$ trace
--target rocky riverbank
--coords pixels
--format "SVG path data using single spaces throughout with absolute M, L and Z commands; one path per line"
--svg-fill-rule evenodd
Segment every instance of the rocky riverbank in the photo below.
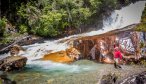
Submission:
M 106 69 L 106 71 L 103 75 L 98 83 L 101 84 L 142 84 L 146 83 L 145 78 L 146 78 L 145 75 L 146 67 L 142 67 L 137 65 L 122 65 L 122 69 L 111 69 L 109 66 L 107 71 Z M 110 69 L 112 70 L 109 70 Z M 144 83 L 141 83 L 142 82 Z
M 118 83 L 123 84 L 145 84 L 146 82 L 146 71 L 136 74 L 130 76 L 124 79 L 120 82 Z

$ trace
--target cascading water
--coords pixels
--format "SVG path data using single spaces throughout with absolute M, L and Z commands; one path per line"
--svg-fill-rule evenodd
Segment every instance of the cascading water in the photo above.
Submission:
M 91 36 L 104 33 L 109 31 L 122 28 L 127 26 L 133 24 L 139 23 L 141 19 L 142 12 L 144 9 L 144 8 L 146 1 L 139 1 L 139 2 L 132 4 L 131 4 L 128 6 L 124 7 L 121 9 L 120 10 L 116 10 L 112 13 L 110 17 L 104 20 L 103 21 L 103 25 L 104 25 L 102 29 L 97 31 L 93 31 L 85 34 L 87 36 Z
M 62 38 L 62 39 L 46 41 L 43 43 L 36 43 L 31 45 L 23 46 L 27 50 L 24 52 L 20 53 L 20 55 L 28 57 L 27 68 L 31 68 L 32 70 L 39 71 L 50 71 L 48 72 L 55 71 L 63 71 L 64 73 L 69 72 L 75 72 L 86 71 L 94 69 L 97 64 L 93 65 L 75 64 L 68 65 L 68 64 L 55 63 L 50 61 L 37 61 L 36 59 L 42 58 L 45 54 L 54 52 L 67 49 L 68 47 L 69 49 L 69 45 L 68 43 L 72 40 L 74 40 L 80 37 L 91 36 L 101 34 L 112 30 L 119 29 L 132 24 L 139 23 L 141 18 L 142 12 L 144 9 L 144 8 L 146 1 L 139 1 L 126 7 L 121 8 L 123 9 L 113 11 L 113 12 L 110 17 L 104 20 L 103 21 L 104 26 L 101 30 L 93 31 L 86 33 L 75 35 L 74 35 L 67 37 Z M 8 56 L 8 54 L 4 54 L 6 55 L 0 55 L 3 56 Z
M 43 56 L 44 54 L 49 53 L 46 51 L 50 51 L 54 52 L 62 50 L 64 50 L 69 47 L 67 43 L 71 40 L 73 40 L 79 37 L 90 36 L 96 35 L 99 34 L 104 33 L 111 30 L 122 28 L 129 25 L 137 23 L 139 23 L 141 19 L 142 11 L 144 10 L 145 2 L 146 1 L 139 1 L 139 2 L 132 4 L 130 4 L 130 5 L 119 10 L 115 10 L 110 17 L 104 20 L 103 21 L 104 26 L 101 30 L 93 31 L 87 33 L 75 35 L 63 38 L 58 40 L 50 41 L 45 41 L 44 43 L 31 45 L 30 46 L 26 46 L 24 47 L 28 48 L 24 55 L 24 56 L 28 56 L 33 58 L 36 59 L 34 58 L 39 58 Z M 65 41 L 63 43 L 59 43 L 60 41 L 64 41 L 63 40 Z

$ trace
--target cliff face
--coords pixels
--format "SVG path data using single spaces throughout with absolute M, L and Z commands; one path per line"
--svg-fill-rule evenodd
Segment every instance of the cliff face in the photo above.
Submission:
M 81 56 L 83 59 L 87 59 L 92 58 L 93 60 L 95 56 L 95 60 L 108 63 L 113 63 L 113 54 L 114 46 L 119 46 L 119 48 L 121 51 L 123 55 L 123 58 L 127 60 L 131 58 L 134 59 L 138 59 L 142 57 L 145 57 L 145 48 L 146 34 L 145 32 L 141 32 L 135 31 L 135 27 L 138 25 L 131 25 L 121 29 L 112 31 L 99 35 L 87 37 L 84 37 L 75 41 L 74 42 L 74 47 L 80 51 L 81 52 Z M 101 58 L 104 57 L 106 58 Z

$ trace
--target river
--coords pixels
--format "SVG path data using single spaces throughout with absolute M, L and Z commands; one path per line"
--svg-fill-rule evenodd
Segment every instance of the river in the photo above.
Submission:
M 39 61 L 35 60 L 38 59 L 42 57 L 44 55 L 48 53 L 56 52 L 57 51 L 64 50 L 69 47 L 68 42 L 71 42 L 69 41 L 74 40 L 81 37 L 90 36 L 101 34 L 112 30 L 119 29 L 132 24 L 139 23 L 141 19 L 142 12 L 144 9 L 144 8 L 146 1 L 138 1 L 120 9 L 121 10 L 116 10 L 112 12 L 111 16 L 106 19 L 103 20 L 104 27 L 99 30 L 81 34 L 74 35 L 67 37 L 62 38 L 57 40 L 47 40 L 43 42 L 45 43 L 36 43 L 31 45 L 23 46 L 27 50 L 24 52 L 20 53 L 20 55 L 25 56 L 28 58 L 27 64 L 23 71 L 17 72 L 13 72 L 9 73 L 11 79 L 16 81 L 19 84 L 93 84 L 98 83 L 98 81 L 102 75 L 104 73 L 109 71 L 107 71 L 107 67 L 111 72 L 112 70 L 116 71 L 118 70 L 113 69 L 113 65 L 107 64 L 103 64 L 97 63 L 87 60 L 81 60 L 71 64 L 53 63 L 55 62 L 47 61 Z M 127 73 L 133 71 L 133 72 L 136 70 L 132 70 L 133 68 L 133 66 L 126 66 L 124 65 L 123 67 Z M 9 53 L 7 55 L 7 53 L 0 56 L 7 56 L 10 54 Z M 143 67 L 142 69 L 138 69 L 140 70 L 144 70 Z

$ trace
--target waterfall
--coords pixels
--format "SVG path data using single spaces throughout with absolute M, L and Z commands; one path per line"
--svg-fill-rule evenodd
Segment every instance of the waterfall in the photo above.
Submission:
M 54 52 L 67 49 L 69 47 L 68 43 L 72 40 L 76 39 L 80 37 L 91 36 L 101 34 L 112 30 L 119 29 L 132 24 L 139 23 L 141 18 L 142 12 L 144 9 L 144 8 L 146 1 L 138 1 L 138 2 L 130 4 L 131 5 L 121 8 L 123 9 L 113 11 L 110 17 L 106 19 L 103 20 L 103 23 L 104 25 L 102 29 L 95 31 L 93 31 L 86 33 L 74 35 L 67 37 L 62 38 L 57 40 L 48 40 L 43 42 L 45 43 L 36 43 L 31 45 L 23 46 L 27 50 L 24 52 L 20 53 L 20 55 L 25 56 L 29 59 L 28 60 L 27 64 L 30 65 L 37 65 L 45 68 L 49 68 L 53 66 L 58 67 L 62 69 L 64 67 L 68 67 L 67 69 L 71 70 L 75 68 L 77 71 L 79 68 L 80 67 L 73 65 L 69 65 L 71 66 L 64 64 L 58 64 L 48 61 L 32 61 L 36 59 L 42 58 L 45 54 Z M 8 54 L 5 54 L 5 56 L 8 56 Z M 87 67 L 83 67 L 86 69 L 87 69 Z
M 144 9 L 144 8 L 146 1 L 138 1 L 140 2 L 133 3 L 128 6 L 121 8 L 123 9 L 113 11 L 113 12 L 109 18 L 103 20 L 103 25 L 104 25 L 102 29 L 97 31 L 92 31 L 88 33 L 84 34 L 87 36 L 91 36 L 104 33 L 109 31 L 122 28 L 127 26 L 133 24 L 139 23 L 141 19 L 142 12 Z

